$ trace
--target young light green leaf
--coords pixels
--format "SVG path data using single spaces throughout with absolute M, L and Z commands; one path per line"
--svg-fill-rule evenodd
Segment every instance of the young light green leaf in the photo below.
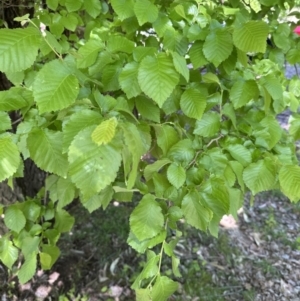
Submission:
M 208 36 L 207 36 L 203 46 L 203 52 L 207 60 L 211 62 L 215 65 L 215 67 L 219 66 L 221 62 L 225 61 L 229 56 L 231 53 L 233 49 L 233 45 L 231 35 L 226 31 L 222 29 L 217 29 L 215 30 L 210 32 Z
M 4 265 L 10 269 L 11 269 L 13 264 L 15 263 L 18 258 L 18 250 L 6 236 L 0 238 L 0 259 Z
M 62 177 L 66 176 L 68 164 L 66 155 L 62 154 L 62 143 L 63 135 L 61 132 L 38 128 L 34 128 L 29 134 L 27 140 L 27 146 L 30 153 L 31 159 L 36 163 L 38 167 L 48 172 L 54 173 Z
M 68 157 L 70 165 L 69 168 L 69 172 L 72 181 L 81 191 L 85 199 L 88 199 L 103 189 L 108 185 L 113 182 L 117 175 L 121 161 L 121 156 L 118 147 L 111 143 L 104 145 L 97 146 L 93 141 L 91 137 L 92 132 L 95 130 L 96 126 L 90 126 L 79 133 L 72 142 L 69 148 Z
M 155 196 L 148 194 L 143 197 L 136 208 L 135 208 L 130 216 L 130 228 L 134 235 L 141 241 L 151 238 L 157 235 L 161 231 L 163 230 L 164 217 L 161 211 L 161 207 L 159 205 L 155 200 Z
M 78 50 L 77 65 L 78 68 L 86 68 L 94 64 L 98 56 L 100 50 L 104 49 L 104 45 L 101 41 L 97 40 L 92 40 L 90 39 L 87 43 Z
M 24 70 L 30 67 L 34 62 L 37 56 L 40 43 L 40 38 L 41 36 L 39 30 L 33 27 L 28 27 L 24 29 L 0 29 L 0 71 L 5 72 L 16 72 Z
M 178 283 L 165 276 L 161 276 L 159 275 L 156 279 L 154 286 L 153 286 L 151 294 L 152 300 L 159 301 L 166 301 L 178 288 Z
M 246 185 L 251 191 L 254 195 L 259 192 L 268 190 L 273 189 L 276 181 L 276 169 L 274 164 L 271 160 L 263 159 L 265 160 L 260 160 L 247 166 L 244 170 L 243 175 L 243 179 Z
M 97 126 L 93 132 L 92 131 L 91 137 L 93 141 L 94 142 L 98 145 L 107 144 L 114 138 L 117 125 L 118 125 L 118 122 L 116 118 L 114 117 L 111 118 L 102 122 L 101 123 L 101 124 Z
M 148 56 L 141 61 L 138 73 L 138 81 L 141 88 L 144 93 L 151 98 L 161 107 L 170 95 L 175 88 L 179 80 L 179 75 L 176 71 L 173 64 L 171 57 L 164 53 L 159 53 L 156 57 Z
M 120 20 L 123 21 L 123 20 L 131 17 L 134 16 L 134 11 L 133 9 L 134 5 L 134 1 L 132 0 L 111 0 L 111 4 L 114 10 L 117 14 Z
M 289 197 L 291 201 L 295 202 L 299 200 L 300 198 L 300 185 L 299 187 L 300 179 L 300 166 L 286 165 L 280 169 L 279 174 L 279 181 L 282 192 L 288 197 Z
M 12 176 L 17 170 L 19 166 L 20 162 L 20 155 L 17 147 L 10 136 L 5 136 L 0 138 L 0 182 Z
M 175 163 L 173 163 L 168 167 L 167 172 L 167 177 L 169 181 L 175 188 L 179 189 L 184 183 L 186 179 L 186 174 L 185 169 L 181 166 Z
M 191 191 L 183 198 L 182 205 L 182 209 L 187 222 L 187 223 L 200 230 L 206 231 L 209 223 L 212 218 L 213 214 L 210 209 L 206 208 L 203 204 L 201 200 L 201 198 L 198 192 L 196 191 Z
M 192 88 L 188 88 L 182 95 L 180 101 L 180 106 L 184 114 L 191 118 L 200 119 L 201 119 L 204 111 L 206 107 L 206 95 L 204 94 L 200 91 L 196 89 Z
M 124 67 L 119 77 L 119 82 L 122 89 L 125 92 L 127 97 L 130 98 L 138 96 L 141 92 L 141 89 L 138 83 L 138 63 L 135 62 L 131 62 L 124 66 Z
M 42 113 L 60 110 L 69 106 L 75 101 L 79 91 L 78 82 L 77 78 L 72 74 L 72 70 L 69 70 L 66 65 L 62 62 L 58 60 L 54 60 L 44 65 L 42 69 L 39 72 L 34 82 L 33 87 L 33 93 L 34 97 L 39 109 L 40 113 Z
M 266 50 L 267 41 L 267 37 L 269 32 L 269 28 L 267 24 L 263 21 L 256 21 L 252 20 L 247 22 L 242 25 L 238 24 L 238 26 L 234 29 L 233 36 L 233 41 L 236 47 L 245 52 L 260 52 L 264 53 Z
M 134 6 L 134 12 L 138 20 L 139 25 L 141 26 L 147 22 L 152 23 L 158 18 L 158 9 L 154 4 L 147 0 L 140 0 L 136 2 Z
M 19 279 L 20 283 L 23 284 L 29 281 L 34 275 L 36 271 L 37 264 L 37 260 L 36 255 L 35 253 L 26 258 L 25 261 L 21 267 L 17 274 Z
M 203 115 L 201 120 L 197 120 L 195 126 L 194 132 L 192 132 L 196 135 L 199 135 L 205 137 L 211 137 L 215 135 L 220 129 L 220 116 L 218 113 L 214 112 L 208 112 Z

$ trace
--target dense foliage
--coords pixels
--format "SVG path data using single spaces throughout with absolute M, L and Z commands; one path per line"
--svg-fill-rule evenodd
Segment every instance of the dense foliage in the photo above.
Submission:
M 128 244 L 138 252 L 147 254 L 147 263 L 131 287 L 136 290 L 137 300 L 166 300 L 177 288 L 177 283 L 161 271 L 163 255 L 171 258 L 174 277 L 180 277 L 179 262 L 173 251 L 181 234 L 176 227 L 181 219 L 196 228 L 217 236 L 219 222 L 224 214 L 234 214 L 242 206 L 244 194 L 249 191 L 254 195 L 262 191 L 279 189 L 294 202 L 300 198 L 300 169 L 296 155 L 295 141 L 300 138 L 300 118 L 297 113 L 300 94 L 300 82 L 298 78 L 286 79 L 284 73 L 285 63 L 295 64 L 300 62 L 300 43 L 287 14 L 298 16 L 298 11 L 292 11 L 296 1 L 271 0 L 183 1 L 127 0 L 46 0 L 44 5 L 37 1 L 33 16 L 26 15 L 16 19 L 22 27 L 17 29 L 0 28 L 0 69 L 14 86 L 0 93 L 0 181 L 7 180 L 13 186 L 13 179 L 23 176 L 24 160 L 29 158 L 47 174 L 44 187 L 35 197 L 0 208 L 8 233 L 0 239 L 0 259 L 9 269 L 16 265 L 21 253 L 23 260 L 17 274 L 21 283 L 25 283 L 34 275 L 38 264 L 46 270 L 51 268 L 61 253 L 56 245 L 61 233 L 70 231 L 75 220 L 64 208 L 77 198 L 89 212 L 108 206 L 111 200 L 130 202 L 134 192 L 143 196 L 131 214 Z M 288 131 L 281 128 L 275 116 L 288 108 L 293 112 Z M 11 112 L 17 113 L 19 118 L 12 123 Z

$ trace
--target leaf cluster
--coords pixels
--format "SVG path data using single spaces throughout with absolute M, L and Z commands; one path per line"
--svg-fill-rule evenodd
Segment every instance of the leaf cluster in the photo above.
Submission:
M 12 29 L 0 28 L 0 71 L 4 73 L 14 86 L 10 90 L 0 92 L 0 181 L 23 176 L 23 161 L 30 157 L 40 169 L 48 173 L 45 186 L 36 197 L 4 207 L 5 223 L 9 231 L 0 241 L 0 260 L 11 269 L 21 251 L 25 260 L 17 274 L 23 284 L 34 275 L 38 260 L 43 269 L 50 269 L 60 254 L 56 244 L 61 233 L 71 230 L 74 220 L 65 209 L 76 197 L 89 212 L 108 206 L 111 200 L 130 202 L 135 191 L 143 197 L 131 214 L 128 244 L 138 252 L 147 253 L 147 260 L 142 271 L 133 284 L 138 300 L 166 300 L 177 288 L 177 283 L 160 271 L 163 255 L 171 257 L 174 277 L 180 277 L 179 261 L 174 252 L 181 233 L 176 226 L 183 220 L 193 227 L 217 236 L 219 222 L 224 214 L 235 214 L 242 205 L 244 194 L 249 191 L 254 195 L 265 190 L 279 189 L 293 201 L 300 199 L 300 171 L 296 154 L 295 142 L 300 136 L 300 119 L 297 113 L 300 94 L 300 82 L 298 77 L 287 79 L 284 74 L 285 63 L 295 64 L 300 62 L 300 43 L 284 13 L 294 7 L 295 1 L 269 0 L 241 1 L 190 1 L 112 0 L 108 2 L 95 0 L 47 0 L 43 9 L 36 8 L 34 17 L 30 19 L 28 15 L 18 18 L 24 28 Z M 288 131 L 283 129 L 275 117 L 289 108 L 292 112 Z M 10 116 L 11 111 L 18 111 L 21 117 L 13 128 Z

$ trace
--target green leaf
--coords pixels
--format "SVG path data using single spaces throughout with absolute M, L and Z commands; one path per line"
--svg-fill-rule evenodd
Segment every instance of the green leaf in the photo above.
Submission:
M 63 125 L 63 152 L 66 152 L 68 149 L 75 136 L 83 129 L 92 125 L 97 125 L 102 120 L 102 116 L 97 112 L 89 109 L 85 109 L 76 112 L 71 115 L 70 119 L 66 121 Z
M 126 94 L 126 95 L 129 99 L 133 97 L 137 96 L 141 93 L 141 89 L 138 83 L 138 63 L 134 62 L 131 62 L 124 66 L 124 67 L 119 77 L 119 82 L 122 89 Z
M 131 17 L 134 16 L 134 9 L 133 11 L 134 4 L 133 0 L 111 0 L 111 4 L 114 10 L 117 14 L 120 20 L 123 21 L 123 20 Z
M 144 171 L 144 174 L 146 181 L 150 180 L 152 178 L 153 174 L 157 173 L 158 171 L 166 165 L 171 163 L 172 161 L 168 159 L 161 159 L 163 160 L 158 160 L 152 164 L 147 165 Z
M 200 119 L 201 119 L 204 111 L 206 107 L 206 95 L 200 91 L 196 89 L 192 88 L 188 88 L 182 95 L 180 101 L 180 106 L 184 114 L 191 118 Z
M 92 133 L 91 137 L 93 141 L 94 142 L 98 145 L 107 144 L 114 138 L 117 125 L 118 125 L 118 122 L 116 118 L 114 117 L 111 118 L 102 122 L 100 123 L 102 124 L 98 125 Z
M 27 91 L 23 88 L 16 87 L 12 87 L 7 91 L 1 91 L 0 94 L 0 110 L 7 111 L 11 111 L 20 109 L 29 105 L 32 103 L 32 93 L 28 91 Z
M 13 143 L 12 138 L 8 136 L 7 138 L 6 136 L 0 138 L 0 182 L 12 176 L 17 170 L 20 164 L 20 155 L 17 147 L 15 143 Z
M 163 152 L 163 154 L 166 154 L 170 148 L 171 147 L 177 142 L 178 142 L 179 138 L 178 134 L 174 128 L 168 125 L 163 125 L 155 125 L 154 127 L 156 135 L 158 147 L 159 146 Z
M 193 69 L 197 69 L 201 67 L 202 67 L 208 63 L 204 55 L 203 50 L 203 44 L 205 43 L 198 41 L 196 41 L 191 47 L 189 51 L 190 60 L 191 60 L 193 67 Z
M 39 109 L 40 113 L 42 113 L 60 110 L 67 107 L 75 102 L 77 96 L 79 91 L 78 82 L 77 78 L 72 74 L 72 70 L 69 70 L 64 63 L 58 60 L 54 60 L 44 65 L 42 69 L 39 72 L 34 82 L 33 87 L 33 93 L 34 97 Z
M 83 0 L 65 0 L 65 5 L 69 13 L 70 12 L 77 11 L 81 8 L 83 1 Z M 87 0 L 84 0 L 85 1 Z
M 91 213 L 101 207 L 105 210 L 108 205 L 112 199 L 113 197 L 114 191 L 111 185 L 109 185 L 97 194 L 93 196 L 87 200 L 82 200 L 81 198 L 81 201 L 84 207 Z
M 153 286 L 151 294 L 152 300 L 159 301 L 166 301 L 178 288 L 178 283 L 165 276 L 161 276 L 159 275 L 156 279 L 154 286 Z
M 167 177 L 169 181 L 175 188 L 179 189 L 184 183 L 186 179 L 186 174 L 185 169 L 181 166 L 175 163 L 173 163 L 168 167 L 167 172 Z
M 40 241 L 40 238 L 37 236 L 33 237 L 29 236 L 22 240 L 21 250 L 25 258 L 25 259 L 32 256 L 34 253 L 35 255 L 38 253 Z
M 271 149 L 276 146 L 276 145 L 279 141 L 280 140 L 283 133 L 283 129 L 282 128 L 279 124 L 277 120 L 274 116 L 269 115 L 265 117 L 265 118 L 261 120 L 259 125 L 264 129 L 260 131 L 257 131 L 254 133 L 256 137 L 256 144 L 261 145 L 261 144 L 265 147 L 268 149 Z M 262 144 L 260 141 L 260 139 L 263 139 Z M 268 135 L 264 136 L 264 134 L 265 133 Z
M 51 269 L 53 265 L 56 261 L 58 258 L 60 254 L 60 251 L 58 247 L 57 246 L 47 245 L 44 244 L 42 247 L 42 252 L 38 255 L 40 255 L 40 262 L 43 270 L 47 270 Z
M 173 254 L 172 259 L 172 269 L 174 276 L 178 277 L 182 277 L 182 276 L 178 268 L 178 267 L 180 263 L 180 259 L 176 257 Z
M 173 64 L 172 59 L 164 53 L 160 53 L 155 57 L 148 56 L 141 61 L 138 73 L 138 81 L 142 90 L 145 94 L 151 98 L 161 107 L 170 95 L 175 88 L 179 80 L 179 75 L 176 71 Z
M 139 25 L 141 26 L 147 22 L 152 23 L 158 18 L 158 9 L 154 4 L 147 0 L 140 0 L 136 2 L 134 6 L 134 12 L 137 18 Z
M 160 110 L 154 102 L 150 99 L 146 97 L 140 96 L 135 99 L 135 104 L 138 111 L 140 115 L 144 118 L 155 122 L 160 123 Z
M 189 163 L 194 157 L 194 151 L 192 141 L 189 139 L 183 139 L 178 142 L 171 147 L 167 155 L 171 160 L 185 164 Z
M 230 143 L 226 148 L 229 152 L 232 157 L 244 166 L 244 167 L 249 165 L 252 161 L 251 152 L 244 146 L 240 144 L 232 144 Z
M 279 181 L 282 192 L 292 201 L 295 202 L 299 200 L 300 198 L 300 185 L 299 187 L 300 179 L 300 166 L 287 165 L 282 167 L 281 168 L 279 172 Z
M 58 4 L 59 0 L 46 0 L 46 3 L 48 7 L 49 8 L 54 11 L 57 9 Z
M 70 145 L 68 154 L 70 166 L 69 167 L 69 173 L 73 182 L 81 191 L 81 192 L 86 200 L 99 192 L 115 180 L 121 161 L 121 157 L 118 147 L 111 143 L 104 145 L 97 146 L 92 140 L 91 135 L 95 128 L 95 126 L 90 126 L 79 133 Z
M 57 182 L 57 196 L 58 200 L 57 209 L 59 210 L 61 209 L 72 202 L 74 200 L 75 196 L 75 188 L 74 184 L 68 179 L 60 178 L 59 179 Z
M 150 295 L 150 291 L 147 287 L 146 289 L 137 289 L 136 292 L 136 301 L 151 301 Z
M 219 66 L 221 62 L 225 61 L 229 56 L 231 53 L 233 49 L 232 39 L 230 34 L 226 31 L 222 29 L 217 29 L 215 30 L 210 32 L 208 36 L 207 36 L 203 46 L 203 52 L 207 60 L 211 62 L 215 65 L 215 67 Z
M 18 258 L 18 250 L 17 248 L 13 246 L 12 242 L 6 237 L 1 237 L 0 240 L 0 260 L 10 269 L 11 269 L 13 264 L 15 263 Z
M 263 21 L 249 21 L 241 25 L 240 24 L 234 29 L 233 36 L 233 41 L 235 46 L 241 50 L 245 52 L 260 52 L 264 53 L 266 51 L 266 47 L 267 43 L 266 43 L 269 32 L 269 28 L 267 24 Z
M 131 190 L 134 185 L 136 180 L 138 169 L 138 165 L 140 161 L 142 155 L 144 155 L 148 149 L 144 145 L 142 138 L 142 137 L 136 126 L 132 123 L 127 122 L 122 125 L 122 128 L 124 136 L 125 143 L 132 156 L 132 165 L 131 172 L 130 172 L 127 184 L 127 188 Z
M 283 96 L 283 90 L 282 85 L 280 81 L 275 75 L 269 74 L 269 75 L 261 77 L 260 81 L 259 82 L 261 85 L 265 87 L 268 92 L 274 100 L 282 100 Z
M 273 162 L 271 160 L 263 159 L 265 160 L 260 160 L 255 163 L 252 163 L 245 168 L 243 174 L 243 179 L 246 185 L 251 191 L 254 195 L 259 192 L 268 190 L 273 189 L 276 181 L 276 169 Z
M 149 194 L 144 196 L 130 216 L 130 228 L 134 235 L 141 241 L 155 236 L 160 233 L 163 229 L 164 221 L 164 217 L 161 211 L 161 207 L 159 205 L 155 200 L 155 196 Z
M 135 61 L 139 62 L 144 58 L 148 56 L 154 56 L 157 51 L 155 47 L 148 47 L 140 46 L 136 46 L 134 50 L 133 51 L 133 57 Z
M 110 36 L 107 42 L 107 49 L 111 52 L 119 52 L 132 53 L 134 49 L 135 45 L 136 44 L 132 41 L 122 36 L 118 36 L 114 35 L 115 36 Z
M 84 8 L 85 10 L 91 17 L 95 19 L 101 12 L 102 10 L 102 6 L 100 1 L 98 0 L 84 0 Z
M 41 208 L 40 204 L 35 203 L 37 202 L 31 201 L 26 201 L 22 210 L 23 214 L 24 214 L 26 219 L 35 223 L 40 216 Z
M 244 81 L 240 80 L 235 82 L 230 91 L 230 98 L 232 102 L 235 109 L 239 108 L 245 105 L 251 101 L 252 100 L 257 98 L 259 94 L 259 90 L 257 85 L 255 81 L 253 80 Z
M 188 83 L 189 81 L 189 68 L 188 70 L 186 59 L 182 56 L 180 55 L 176 52 L 172 52 L 173 62 L 175 68 L 177 72 L 181 74 L 186 80 Z
M 209 223 L 212 218 L 213 214 L 210 209 L 206 208 L 203 204 L 200 196 L 198 192 L 194 190 L 190 192 L 186 195 L 185 196 L 182 201 L 182 209 L 187 222 L 187 223 L 200 230 L 206 231 Z
M 201 120 L 197 120 L 195 125 L 195 129 L 193 133 L 196 135 L 199 135 L 205 137 L 211 137 L 215 135 L 220 129 L 220 124 L 221 126 L 220 120 L 220 116 L 218 113 L 214 112 L 209 112 L 204 114 Z
M 136 289 L 140 288 L 142 280 L 145 279 L 149 279 L 147 278 L 154 277 L 158 272 L 158 264 L 160 257 L 160 256 L 153 254 L 153 256 L 147 260 L 142 272 L 138 275 L 135 281 L 132 285 L 131 288 Z M 155 252 L 149 251 L 148 250 L 148 254 L 151 253 L 151 255 Z
M 29 134 L 27 140 L 27 146 L 30 153 L 31 159 L 35 162 L 37 166 L 45 171 L 56 174 L 60 176 L 65 177 L 66 176 L 68 164 L 66 155 L 62 154 L 62 145 L 63 133 L 61 132 L 38 128 L 34 128 Z
M 77 59 L 77 68 L 86 68 L 94 64 L 97 58 L 100 51 L 100 50 L 104 49 L 104 45 L 101 41 L 97 40 L 89 40 L 85 45 L 80 48 L 79 49 Z
M 41 35 L 38 29 L 32 27 L 28 27 L 24 29 L 0 29 L 0 71 L 5 72 L 16 72 L 24 70 L 32 66 L 37 56 L 40 43 L 40 39 Z
M 204 182 L 204 184 L 201 188 L 202 195 L 201 193 L 201 195 L 205 200 L 206 205 L 212 210 L 213 214 L 213 219 L 217 218 L 221 219 L 221 218 L 224 214 L 228 214 L 229 210 L 230 203 L 229 194 L 225 181 L 221 178 L 217 177 L 211 177 L 211 178 Z
M 37 261 L 36 254 L 34 254 L 31 256 L 26 258 L 25 261 L 21 267 L 17 274 L 19 279 L 20 283 L 23 284 L 29 281 L 35 274 L 37 265 Z
M 55 221 L 54 228 L 57 230 L 61 233 L 65 232 L 69 232 L 72 228 L 74 224 L 75 220 L 68 212 L 62 209 L 61 210 L 57 210 L 55 214 Z

